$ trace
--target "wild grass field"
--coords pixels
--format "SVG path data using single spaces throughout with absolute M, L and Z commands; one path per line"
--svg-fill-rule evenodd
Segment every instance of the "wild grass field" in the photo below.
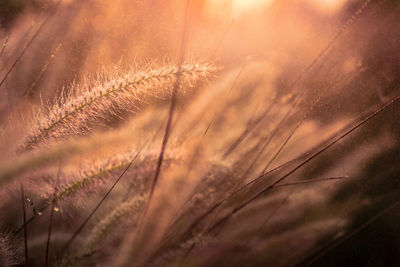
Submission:
M 400 2 L 395 0 L 49 0 L 0 0 L 0 266 L 400 266 L 400 87 Z

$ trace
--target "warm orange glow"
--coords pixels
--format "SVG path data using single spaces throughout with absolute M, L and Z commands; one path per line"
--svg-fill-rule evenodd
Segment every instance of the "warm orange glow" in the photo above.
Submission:
M 0 0 L 0 266 L 227 266 L 322 266 L 365 265 L 400 266 L 400 198 L 400 86 L 400 0 L 98 0 L 94 1 L 68 0 Z
M 248 10 L 264 5 L 264 6 L 272 3 L 275 0 L 233 0 L 233 8 L 238 11 L 244 11 Z
M 321 12 L 326 13 L 332 13 L 337 11 L 348 1 L 344 0 L 308 0 L 309 4 L 310 3 L 317 9 Z
M 211 10 L 211 12 L 218 11 L 216 10 L 220 11 L 228 6 L 232 7 L 233 14 L 234 16 L 238 16 L 244 13 L 256 9 L 254 8 L 258 8 L 261 6 L 267 6 L 271 4 L 275 0 L 209 0 L 208 2 Z

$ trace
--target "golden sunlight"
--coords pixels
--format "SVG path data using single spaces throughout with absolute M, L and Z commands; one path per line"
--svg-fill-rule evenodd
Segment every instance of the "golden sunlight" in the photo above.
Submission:
M 347 1 L 345 0 L 308 0 L 308 2 L 314 6 L 317 10 L 323 13 L 334 13 L 338 11 Z
M 252 10 L 255 8 L 259 8 L 261 6 L 267 6 L 274 2 L 274 0 L 209 0 L 208 3 L 211 12 L 224 9 L 227 7 L 230 7 L 235 17 Z
M 273 0 L 233 0 L 233 8 L 238 11 L 247 11 L 254 8 L 258 7 L 262 5 L 268 5 L 275 1 Z
M 139 267 L 187 266 L 194 267 L 245 266 L 400 266 L 400 35 L 400 0 L 34 0 L 0 0 L 0 267 L 86 266 Z
M 256 8 L 263 7 L 267 6 L 274 2 L 274 0 L 232 0 L 232 6 L 233 16 L 236 17 L 253 10 Z

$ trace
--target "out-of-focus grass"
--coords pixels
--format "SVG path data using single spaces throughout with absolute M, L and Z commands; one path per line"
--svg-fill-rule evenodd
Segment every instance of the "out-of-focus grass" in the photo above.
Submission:
M 128 266 L 132 265 L 161 266 L 275 266 L 316 265 L 397 266 L 399 261 L 398 207 L 392 205 L 398 201 L 399 152 L 398 95 L 400 42 L 396 30 L 400 23 L 398 1 L 246 1 L 242 0 L 206 1 L 68 1 L 31 2 L 7 1 L 0 3 L 1 31 L 0 79 L 6 78 L 0 88 L 1 137 L 0 199 L 0 265 L 24 264 L 24 241 L 28 247 L 28 263 L 32 266 L 54 265 L 67 266 Z M 181 55 L 196 68 L 212 68 L 185 79 L 186 65 L 180 65 Z M 27 239 L 22 234 L 21 183 L 26 197 Z M 30 152 L 19 149 L 27 136 L 31 138 Z M 187 38 L 182 41 L 183 27 Z M 137 72 L 144 68 L 152 71 Z

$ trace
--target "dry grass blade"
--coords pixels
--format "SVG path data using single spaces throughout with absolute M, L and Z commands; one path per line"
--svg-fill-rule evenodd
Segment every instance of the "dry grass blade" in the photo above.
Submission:
M 193 235 L 200 223 L 215 216 L 220 219 L 212 220 L 208 229 L 201 231 L 208 233 L 219 227 L 237 212 L 245 207 L 267 191 L 275 187 L 284 180 L 303 166 L 319 155 L 324 152 L 354 131 L 393 105 L 400 101 L 400 96 L 397 96 L 379 107 L 355 120 L 345 127 L 333 135 L 320 145 L 295 159 L 283 164 L 260 176 L 234 191 L 229 196 L 218 202 L 191 222 L 188 227 L 181 231 L 180 236 L 172 239 Z M 162 250 L 164 246 L 168 246 L 170 243 L 168 236 L 159 250 Z M 270 179 L 277 176 L 280 178 L 271 183 Z M 241 203 L 238 206 L 237 202 Z
M 49 58 L 45 63 L 33 82 L 31 86 L 24 92 L 25 97 L 31 97 L 34 95 L 36 86 L 37 86 L 42 77 L 48 68 L 48 67 L 62 46 L 62 45 L 61 41 L 56 48 L 51 54 Z
M 273 156 L 268 162 L 265 166 L 261 173 L 261 175 L 265 173 L 273 162 L 274 162 L 279 155 L 290 140 L 293 136 L 297 130 L 303 122 L 303 120 L 299 120 L 301 121 L 293 128 L 285 139 L 284 141 L 279 148 L 274 154 Z
M 241 67 L 232 84 L 230 87 L 229 91 L 226 93 L 229 95 L 237 85 L 242 74 L 246 66 L 247 62 L 248 61 L 244 61 L 241 66 Z M 212 126 L 217 117 L 218 114 L 214 113 L 212 117 L 206 128 L 206 129 L 203 134 L 203 136 L 204 138 L 207 134 L 209 130 Z
M 161 169 L 164 157 L 165 150 L 167 145 L 170 134 L 172 123 L 176 105 L 178 89 L 181 85 L 182 80 L 182 76 L 181 71 L 185 68 L 183 64 L 184 60 L 186 47 L 187 43 L 188 33 L 189 13 L 191 1 L 187 0 L 186 2 L 184 22 L 184 26 L 182 34 L 180 51 L 177 75 L 174 81 L 172 95 L 167 123 L 159 156 L 154 177 L 152 181 L 152 185 L 150 190 L 149 197 L 148 201 L 146 202 L 142 217 L 145 218 L 148 209 L 150 205 L 153 194 L 157 184 Z M 139 225 L 139 230 L 141 227 L 142 220 Z
M 341 237 L 340 237 L 322 248 L 298 264 L 296 266 L 310 266 L 314 263 L 320 259 L 325 255 L 345 242 L 369 226 L 374 223 L 388 213 L 392 211 L 400 205 L 400 201 L 396 201 L 396 202 L 391 204 L 390 206 L 386 208 L 357 227 L 353 230 Z
M 24 252 L 25 262 L 25 266 L 28 266 L 28 243 L 26 219 L 25 199 L 24 189 L 22 183 L 20 187 L 21 193 L 21 199 L 23 216 L 24 234 Z
M 280 184 L 275 185 L 273 188 L 278 188 L 288 186 L 296 185 L 313 183 L 318 182 L 334 180 L 339 180 L 349 178 L 349 176 L 339 176 L 337 177 L 330 177 L 322 178 L 308 179 L 297 181 Z
M 9 35 L 7 35 L 2 47 L 2 48 L 0 52 L 0 58 L 1 58 L 7 45 L 9 37 Z
M 365 0 L 360 6 L 344 24 L 340 29 L 334 36 L 330 41 L 326 47 L 322 50 L 319 53 L 312 61 L 303 71 L 296 79 L 292 85 L 289 87 L 297 87 L 298 82 L 300 82 L 307 73 L 325 56 L 326 56 L 329 51 L 348 28 L 356 22 L 368 6 L 370 4 L 371 0 Z
M 224 158 L 228 157 L 244 140 L 260 123 L 264 120 L 275 105 L 276 103 L 274 99 L 268 106 L 268 108 L 257 118 L 253 121 L 249 122 L 249 124 L 242 133 L 223 155 Z
M 56 185 L 54 191 L 53 197 L 53 201 L 51 203 L 51 210 L 49 219 L 49 223 L 47 237 L 45 255 L 45 267 L 47 267 L 49 263 L 50 245 L 52 232 L 53 220 L 54 213 L 56 208 L 55 206 L 56 202 L 56 198 L 55 198 L 57 191 L 56 186 L 58 185 L 61 171 L 61 167 L 59 163 L 56 181 L 55 184 Z M 34 212 L 35 216 L 37 212 Z
M 62 0 L 59 0 L 55 5 L 52 11 L 45 19 L 39 27 L 38 29 L 26 45 L 16 59 L 4 76 L 0 82 L 0 89 L 8 77 L 10 73 L 14 70 L 15 67 L 25 54 L 26 52 L 37 37 L 40 34 L 44 27 L 55 14 L 59 5 L 61 1 Z
M 253 168 L 256 164 L 261 156 L 269 145 L 290 116 L 292 112 L 292 108 L 296 106 L 298 102 L 296 101 L 294 105 L 288 110 L 284 116 L 274 128 L 274 129 L 268 136 L 266 140 L 261 148 L 258 152 L 248 168 L 247 169 L 243 175 L 243 179 L 245 179 L 246 178 L 248 174 L 250 174 Z
M 53 201 L 51 208 L 51 209 L 49 221 L 48 232 L 46 245 L 45 256 L 45 267 L 47 267 L 48 266 L 50 250 L 50 245 L 52 230 L 53 219 L 55 206 Z
M 285 174 L 276 180 L 272 183 L 268 182 L 269 185 L 262 185 L 262 181 L 267 175 L 262 175 L 255 180 L 262 179 L 256 183 L 250 184 L 253 189 L 257 187 L 255 191 L 248 195 L 245 193 L 243 197 L 247 199 L 238 206 L 232 208 L 229 212 L 224 214 L 221 219 L 218 220 L 209 228 L 208 233 L 219 226 L 237 212 L 259 197 L 262 194 L 271 189 L 278 184 L 284 180 L 303 166 L 319 155 L 324 152 L 344 138 L 357 129 L 381 113 L 388 108 L 395 104 L 400 100 L 400 96 L 398 96 L 393 98 L 389 101 L 372 112 L 365 116 L 362 116 L 362 119 L 354 121 L 348 127 L 344 129 L 339 131 L 327 144 L 320 148 L 309 156 L 303 161 Z M 229 201 L 232 200 L 237 201 L 238 196 L 234 195 L 244 189 L 242 188 L 249 187 L 248 185 L 247 185 L 236 191 L 231 197 L 226 200 L 229 207 Z M 224 207 L 222 204 L 222 210 Z M 218 213 L 220 212 L 216 211 Z

